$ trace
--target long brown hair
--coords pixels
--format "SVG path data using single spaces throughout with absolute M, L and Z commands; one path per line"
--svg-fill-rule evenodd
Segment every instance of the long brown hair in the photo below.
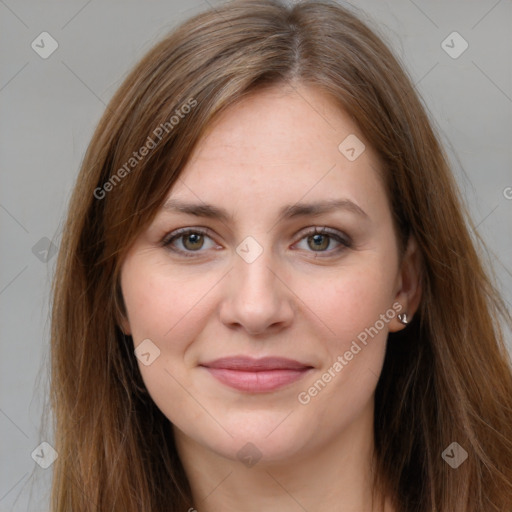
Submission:
M 129 512 L 185 511 L 193 505 L 188 483 L 176 452 L 169 423 L 147 394 L 133 354 L 133 343 L 118 327 L 124 311 L 118 273 L 127 249 L 153 217 L 182 171 L 195 145 L 217 114 L 261 87 L 300 83 L 321 88 L 357 122 L 363 135 L 379 155 L 402 248 L 410 235 L 416 239 L 423 261 L 421 305 L 411 324 L 400 333 L 390 334 L 383 370 L 375 392 L 375 485 L 392 497 L 397 512 L 502 512 L 512 509 L 512 370 L 500 324 L 512 320 L 485 269 L 473 237 L 476 232 L 459 197 L 442 148 L 410 79 L 382 40 L 349 10 L 328 2 L 306 2 L 287 7 L 275 1 L 234 1 L 195 16 L 153 47 L 127 77 L 110 102 L 91 140 L 72 196 L 57 265 L 52 310 L 51 364 L 52 368 L 51 396 L 58 458 L 54 464 L 52 512 L 118 511 Z M 455 470 L 442 459 L 442 452 L 455 441 L 469 454 L 467 460 Z

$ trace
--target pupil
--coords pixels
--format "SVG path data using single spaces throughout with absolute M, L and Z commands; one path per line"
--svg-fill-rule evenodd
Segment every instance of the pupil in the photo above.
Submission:
M 190 243 L 193 247 L 191 248 L 197 248 L 201 247 L 201 240 L 202 234 L 193 233 L 188 235 L 186 239 L 186 243 Z M 199 247 L 196 246 L 199 245 Z
M 325 249 L 326 247 L 327 236 L 320 234 L 317 234 L 312 236 L 315 248 L 320 248 Z

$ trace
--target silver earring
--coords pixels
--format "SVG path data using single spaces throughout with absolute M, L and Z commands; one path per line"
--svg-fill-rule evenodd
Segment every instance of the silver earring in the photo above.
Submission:
M 407 313 L 397 314 L 398 319 L 403 325 L 407 325 L 408 324 Z

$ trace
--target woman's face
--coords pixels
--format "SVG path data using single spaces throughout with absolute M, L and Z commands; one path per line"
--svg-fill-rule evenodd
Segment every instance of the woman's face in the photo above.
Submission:
M 133 337 L 142 376 L 153 401 L 172 423 L 177 439 L 230 458 L 271 461 L 290 460 L 330 445 L 358 426 L 371 422 L 374 392 L 382 367 L 388 332 L 402 328 L 395 315 L 407 309 L 409 279 L 400 264 L 390 208 L 378 170 L 376 156 L 350 118 L 317 89 L 302 87 L 295 91 L 282 88 L 258 92 L 224 112 L 197 147 L 175 186 L 169 191 L 168 202 L 131 248 L 122 266 L 121 285 L 128 315 L 123 329 Z

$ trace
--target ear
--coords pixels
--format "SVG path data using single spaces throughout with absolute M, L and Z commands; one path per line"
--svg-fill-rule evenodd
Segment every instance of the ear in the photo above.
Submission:
M 397 302 L 403 307 L 397 313 L 401 314 L 405 313 L 407 316 L 407 321 L 410 322 L 413 316 L 418 309 L 421 297 L 421 285 L 422 263 L 421 255 L 414 237 L 410 236 L 406 248 L 397 277 L 395 302 Z M 396 316 L 390 323 L 390 332 L 396 332 L 406 327 Z

